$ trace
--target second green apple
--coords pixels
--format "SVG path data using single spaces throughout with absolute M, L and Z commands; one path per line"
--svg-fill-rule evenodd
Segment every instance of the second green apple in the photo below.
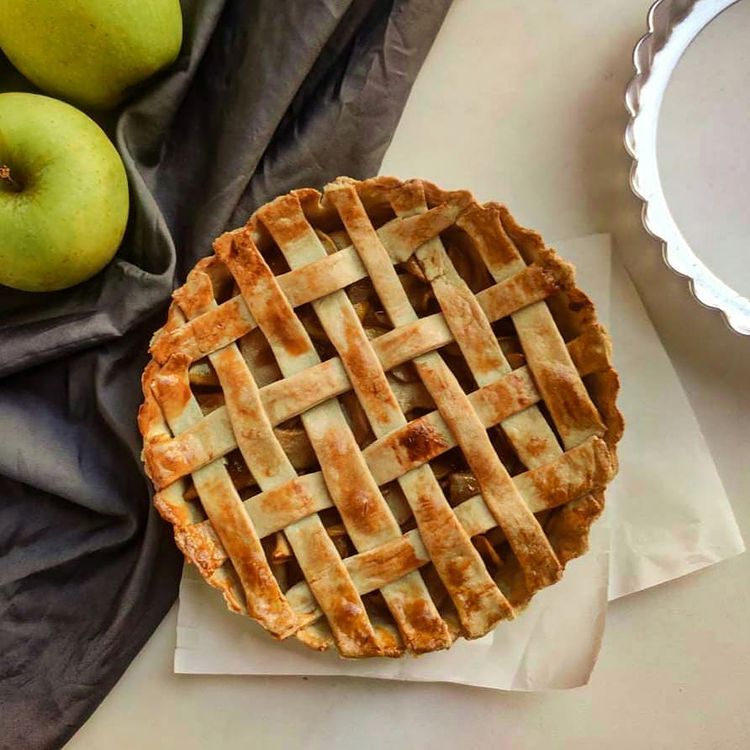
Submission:
M 52 291 L 72 286 L 94 275 L 109 262 L 117 250 L 126 228 L 129 201 L 127 177 L 120 157 L 106 135 L 92 119 L 70 105 L 49 97 L 26 93 L 0 93 L 0 284 L 27 291 Z
M 0 0 L 0 48 L 21 73 L 44 91 L 88 108 L 103 109 L 114 107 L 122 101 L 132 87 L 169 65 L 177 58 L 182 40 L 182 19 L 179 0 Z

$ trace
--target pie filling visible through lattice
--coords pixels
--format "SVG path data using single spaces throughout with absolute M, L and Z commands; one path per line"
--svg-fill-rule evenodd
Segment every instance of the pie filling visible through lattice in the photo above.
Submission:
M 199 262 L 175 294 L 165 326 L 155 334 L 143 379 L 144 401 L 139 414 L 147 472 L 156 488 L 155 507 L 173 526 L 177 545 L 208 582 L 222 592 L 229 608 L 252 618 L 279 639 L 291 636 L 320 651 L 332 645 L 345 657 L 396 656 L 448 648 L 457 637 L 478 638 L 518 612 L 538 589 L 557 582 L 567 561 L 585 552 L 590 526 L 603 509 L 603 490 L 616 472 L 615 448 L 623 429 L 615 403 L 618 386 L 608 338 L 589 299 L 575 287 L 572 268 L 498 204 L 478 204 L 467 191 L 447 192 L 421 180 L 339 178 L 323 190 L 299 189 L 259 208 L 245 227 L 222 235 L 214 243 L 215 254 Z

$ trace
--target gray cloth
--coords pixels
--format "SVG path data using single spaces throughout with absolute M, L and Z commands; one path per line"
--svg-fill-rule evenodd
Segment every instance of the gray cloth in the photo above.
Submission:
M 83 723 L 121 675 L 175 600 L 181 565 L 167 526 L 154 513 L 139 456 L 140 441 L 135 422 L 149 335 L 164 319 L 168 295 L 221 231 L 242 224 L 254 207 L 296 186 L 321 185 L 341 173 L 360 178 L 376 174 L 412 84 L 451 0 L 183 0 L 186 38 L 179 58 L 169 73 L 151 83 L 120 111 L 99 119 L 113 136 L 128 170 L 132 201 L 128 232 L 116 259 L 100 275 L 69 291 L 34 295 L 0 289 L 0 745 L 14 749 L 58 747 Z M 0 55 L 0 91 L 28 88 Z

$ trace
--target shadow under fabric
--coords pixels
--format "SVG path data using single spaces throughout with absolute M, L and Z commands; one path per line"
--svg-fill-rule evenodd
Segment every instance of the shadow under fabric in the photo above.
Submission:
M 320 186 L 342 173 L 359 179 L 376 174 L 414 80 L 447 11 L 451 0 L 286 0 L 182 0 L 186 39 L 176 65 L 118 112 L 98 117 L 116 142 L 129 174 L 132 217 L 116 260 L 98 276 L 69 291 L 33 295 L 0 288 L 0 746 L 14 749 L 59 747 L 77 730 L 109 691 L 175 600 L 182 562 L 166 526 L 154 512 L 139 456 L 141 444 L 134 418 L 141 399 L 139 381 L 150 335 L 163 321 L 169 294 L 222 231 L 242 224 L 255 207 L 294 187 Z M 29 88 L 0 55 L 0 91 Z

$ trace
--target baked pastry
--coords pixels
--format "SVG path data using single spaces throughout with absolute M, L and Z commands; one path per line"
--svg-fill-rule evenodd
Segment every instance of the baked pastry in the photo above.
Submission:
M 446 192 L 425 181 L 379 178 L 359 182 L 341 177 L 320 192 L 303 188 L 257 209 L 246 226 L 218 237 L 212 255 L 200 261 L 174 296 L 165 326 L 155 335 L 143 381 L 144 401 L 139 414 L 146 469 L 155 486 L 155 508 L 173 525 L 176 543 L 209 583 L 222 591 L 229 609 L 249 616 L 278 638 L 293 636 L 321 651 L 334 644 L 345 657 L 391 656 L 445 649 L 458 637 L 478 638 L 518 612 L 536 591 L 557 581 L 567 561 L 585 552 L 589 528 L 604 506 L 603 490 L 616 472 L 615 446 L 623 430 L 615 402 L 619 382 L 610 360 L 610 342 L 588 298 L 575 288 L 573 272 L 535 233 L 519 226 L 503 205 L 479 205 L 467 191 Z

